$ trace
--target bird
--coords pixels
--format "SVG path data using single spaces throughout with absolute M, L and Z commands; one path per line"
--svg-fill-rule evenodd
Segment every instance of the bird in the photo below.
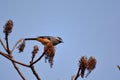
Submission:
M 36 38 L 26 38 L 23 40 L 35 40 L 41 43 L 45 46 L 49 43 L 52 43 L 54 47 L 55 46 L 59 44 L 64 42 L 63 41 L 61 37 L 48 36 L 39 36 Z

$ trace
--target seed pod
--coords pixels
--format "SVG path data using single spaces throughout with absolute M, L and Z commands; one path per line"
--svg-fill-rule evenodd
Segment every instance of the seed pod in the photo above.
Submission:
M 81 72 L 80 74 L 82 78 L 84 78 L 84 74 L 86 69 L 88 65 L 87 61 L 87 57 L 83 56 L 82 56 L 79 62 L 79 65 Z
M 32 53 L 34 55 L 38 53 L 39 49 L 37 45 L 35 45 L 33 50 Z
M 96 66 L 96 59 L 95 58 L 91 56 L 88 60 L 88 65 L 87 70 L 88 72 L 87 71 L 86 78 Z
M 18 47 L 19 53 L 23 52 L 25 47 L 25 41 L 23 41 Z
M 4 28 L 3 32 L 6 34 L 8 34 L 12 32 L 13 25 L 13 21 L 12 20 L 8 20 L 4 26 Z

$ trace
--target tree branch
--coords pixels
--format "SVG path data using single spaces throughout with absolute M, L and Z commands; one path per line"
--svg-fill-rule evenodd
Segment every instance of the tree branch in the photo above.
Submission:
M 1 55 L 10 60 L 10 61 L 14 61 L 13 62 L 26 67 L 28 67 L 30 66 L 21 62 L 17 61 L 10 57 L 6 54 L 0 51 L 0 55 Z
M 7 50 L 4 44 L 0 38 L 0 42 L 3 47 L 6 52 Z
M 21 39 L 19 39 L 14 46 L 11 51 L 11 53 L 12 53 L 18 44 L 19 43 L 23 40 Z
M 23 80 L 27 80 L 26 79 L 22 73 L 21 72 L 17 65 L 16 66 L 15 62 L 11 61 L 14 67 Z
M 38 74 L 35 69 L 33 63 L 30 67 L 33 73 L 37 79 L 37 80 L 41 80 Z M 31 59 L 30 64 L 34 62 L 33 61 L 35 57 L 35 53 L 36 54 L 35 52 L 34 54 L 35 48 L 34 46 L 34 50 L 33 50 Z
M 23 80 L 26 80 L 22 73 L 19 69 L 15 62 L 12 60 L 14 60 L 12 56 L 12 53 L 9 48 L 8 37 L 8 33 L 5 34 L 5 39 L 7 48 L 6 52 L 7 51 L 9 57 L 6 58 L 9 58 L 13 65 L 16 70 Z
M 9 48 L 8 37 L 8 33 L 5 33 L 5 37 L 6 45 L 7 49 L 6 50 L 9 55 L 10 57 L 11 55 L 11 53 Z
M 80 67 L 79 67 L 76 75 L 74 80 L 77 80 L 80 75 Z
M 35 69 L 33 65 L 31 66 L 30 67 L 33 73 L 37 79 L 37 80 L 41 80 Z
M 11 61 L 14 67 L 23 80 L 27 80 L 25 78 L 15 63 L 17 63 L 23 65 L 27 67 L 28 66 L 24 64 L 14 60 L 14 59 L 7 55 L 7 54 L 0 52 L 0 54 Z
M 40 60 L 41 60 L 45 53 L 43 52 L 41 56 L 36 60 L 30 64 L 30 66 L 34 65 L 36 63 Z

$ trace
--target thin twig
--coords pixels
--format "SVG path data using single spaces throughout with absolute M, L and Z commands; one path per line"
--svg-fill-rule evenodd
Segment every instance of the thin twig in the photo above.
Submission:
M 8 33 L 5 34 L 5 38 L 7 49 L 8 50 L 6 50 L 10 57 L 11 55 L 11 53 L 9 48 L 8 37 Z
M 14 59 L 12 55 L 12 53 L 9 48 L 8 37 L 8 33 L 6 33 L 5 36 L 6 43 L 8 56 L 12 59 Z M 26 80 L 24 76 L 14 61 L 11 60 L 12 63 L 14 67 L 23 80 Z
M 20 75 L 23 80 L 27 80 L 26 79 L 22 73 L 21 72 L 17 65 L 16 66 L 15 62 L 11 61 L 14 67 L 17 71 L 19 75 Z
M 37 80 L 41 80 L 39 76 L 34 67 L 34 65 L 31 65 L 30 68 L 32 71 L 34 75 L 37 79 Z M 35 54 L 33 52 L 32 55 L 31 59 L 30 64 L 33 63 L 34 57 L 35 59 Z
M 12 53 L 18 44 L 19 43 L 23 40 L 21 39 L 19 40 L 18 40 L 12 49 L 11 52 Z
M 0 38 L 0 42 L 3 47 L 6 52 L 7 50 L 4 44 Z
M 30 67 L 33 73 L 37 79 L 37 80 L 41 80 L 35 69 L 33 65 L 31 66 Z
M 43 52 L 41 56 L 36 60 L 30 64 L 30 66 L 34 65 L 36 63 L 40 60 L 41 60 L 45 53 Z
M 30 64 L 33 63 L 34 57 L 35 59 L 35 54 L 32 54 L 32 58 L 31 59 Z
M 80 75 L 80 67 L 79 67 L 76 75 L 74 80 L 77 80 Z

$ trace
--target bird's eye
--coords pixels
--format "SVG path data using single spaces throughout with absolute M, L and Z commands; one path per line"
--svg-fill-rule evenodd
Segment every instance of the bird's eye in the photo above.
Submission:
M 48 40 L 50 40 L 50 37 L 47 37 Z

